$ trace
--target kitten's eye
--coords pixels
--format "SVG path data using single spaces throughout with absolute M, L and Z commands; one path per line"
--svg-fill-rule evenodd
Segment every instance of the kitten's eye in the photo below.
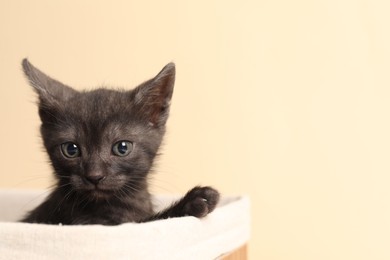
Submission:
M 72 158 L 74 158 L 80 156 L 80 151 L 77 145 L 71 142 L 68 142 L 61 145 L 62 154 L 63 153 L 65 157 Z
M 112 151 L 114 154 L 115 155 L 123 157 L 127 155 L 131 152 L 133 148 L 133 144 L 129 141 L 120 141 L 116 143 L 115 143 L 112 148 Z

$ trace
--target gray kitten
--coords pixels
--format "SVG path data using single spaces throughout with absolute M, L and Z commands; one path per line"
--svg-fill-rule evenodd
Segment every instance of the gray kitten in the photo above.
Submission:
M 47 76 L 24 59 L 22 63 L 23 69 L 30 83 L 39 96 L 39 113 L 41 120 L 41 135 L 52 165 L 57 183 L 54 189 L 44 202 L 28 214 L 22 221 L 31 223 L 64 224 L 95 224 L 114 225 L 126 222 L 141 222 L 189 215 L 199 217 L 204 217 L 215 208 L 219 198 L 219 193 L 211 187 L 196 187 L 191 190 L 181 199 L 162 212 L 154 213 L 148 186 L 147 177 L 150 171 L 164 135 L 175 79 L 175 65 L 171 63 L 165 66 L 159 74 L 130 91 L 120 91 L 101 88 L 91 91 L 77 91 Z

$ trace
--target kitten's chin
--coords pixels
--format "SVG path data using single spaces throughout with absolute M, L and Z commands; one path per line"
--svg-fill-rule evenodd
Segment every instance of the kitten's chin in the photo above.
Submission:
M 110 190 L 105 190 L 97 188 L 93 188 L 95 189 L 86 189 L 78 190 L 82 193 L 93 199 L 98 200 L 105 200 L 110 199 L 113 195 L 114 197 L 114 192 Z
M 99 200 L 106 200 L 112 197 L 113 196 L 113 192 L 104 190 L 100 190 L 96 189 L 91 191 L 90 190 L 90 195 L 96 199 Z

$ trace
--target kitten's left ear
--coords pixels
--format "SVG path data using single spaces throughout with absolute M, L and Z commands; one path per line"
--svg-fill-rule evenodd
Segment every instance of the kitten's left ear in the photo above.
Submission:
M 141 111 L 140 112 L 148 117 L 150 123 L 154 125 L 161 126 L 165 124 L 168 117 L 169 112 L 170 102 L 172 97 L 175 79 L 175 63 L 169 63 L 152 79 L 142 84 L 135 89 L 135 104 L 140 107 Z

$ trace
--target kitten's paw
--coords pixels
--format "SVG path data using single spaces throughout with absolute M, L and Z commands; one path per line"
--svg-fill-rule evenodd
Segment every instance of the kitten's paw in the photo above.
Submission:
M 185 215 L 194 216 L 200 218 L 205 217 L 206 215 L 214 210 L 219 200 L 220 195 L 218 191 L 213 188 L 209 187 L 195 187 L 186 194 L 184 198 L 185 203 L 184 207 L 184 211 Z

